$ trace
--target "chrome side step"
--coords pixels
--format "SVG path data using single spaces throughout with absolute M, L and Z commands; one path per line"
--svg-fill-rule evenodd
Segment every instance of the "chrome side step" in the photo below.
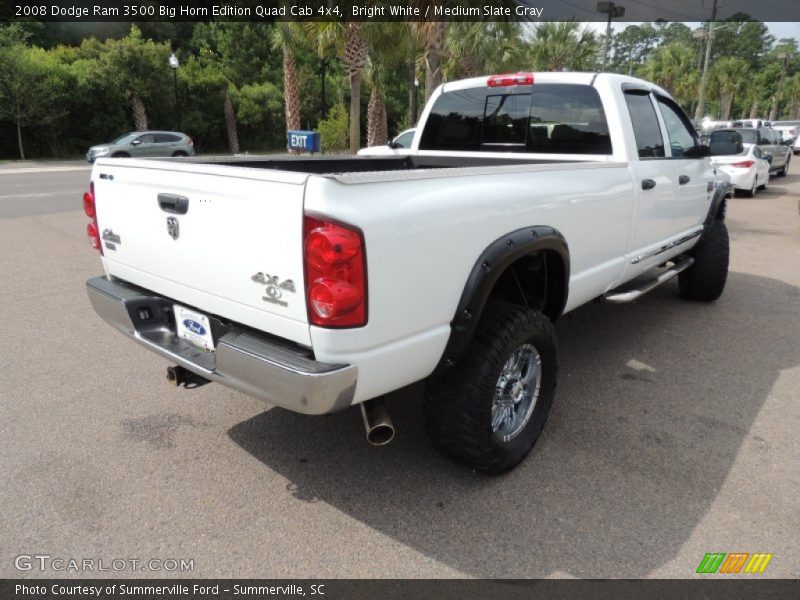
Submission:
M 627 291 L 619 292 L 610 291 L 602 297 L 605 301 L 615 303 L 625 303 L 633 301 L 663 284 L 694 264 L 694 258 L 690 257 L 687 257 L 675 263 L 657 276 L 643 281 L 639 286 Z

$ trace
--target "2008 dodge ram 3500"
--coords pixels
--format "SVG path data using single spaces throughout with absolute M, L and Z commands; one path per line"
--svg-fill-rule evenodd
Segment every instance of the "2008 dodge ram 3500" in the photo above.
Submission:
M 687 117 L 666 91 L 639 79 L 611 74 L 573 73 L 513 73 L 445 83 L 436 90 L 423 113 L 408 156 L 335 158 L 97 159 L 84 200 L 91 244 L 100 251 L 106 275 L 86 282 L 93 309 L 118 330 L 173 362 L 168 376 L 176 383 L 218 382 L 293 411 L 318 415 L 360 404 L 370 440 L 378 444 L 389 440 L 394 430 L 379 397 L 425 378 L 427 427 L 434 444 L 448 456 L 488 474 L 508 471 L 525 457 L 540 434 L 553 401 L 557 371 L 555 319 L 590 300 L 630 301 L 677 274 L 680 294 L 689 300 L 712 301 L 722 293 L 728 269 L 728 236 L 723 215 L 732 188 L 716 175 Z

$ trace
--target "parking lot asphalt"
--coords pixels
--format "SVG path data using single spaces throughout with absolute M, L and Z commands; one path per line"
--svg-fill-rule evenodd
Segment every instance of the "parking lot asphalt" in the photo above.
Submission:
M 465 470 L 436 454 L 424 434 L 419 385 L 394 393 L 389 401 L 398 432 L 396 442 L 378 450 L 367 445 L 356 408 L 325 417 L 302 417 L 214 384 L 191 391 L 170 387 L 165 380 L 165 361 L 120 336 L 94 314 L 84 292 L 84 280 L 102 273 L 98 257 L 88 244 L 80 197 L 87 185 L 88 170 L 45 170 L 0 174 L 0 321 L 3 331 L 0 378 L 0 577 L 154 576 L 249 577 L 692 577 L 706 552 L 771 552 L 774 557 L 761 577 L 800 577 L 800 216 L 800 177 L 774 178 L 767 192 L 730 203 L 731 270 L 725 295 L 714 304 L 690 304 L 679 299 L 674 281 L 630 305 L 588 304 L 559 320 L 560 382 L 553 410 L 541 440 L 527 460 L 508 476 L 491 478 Z M 104 572 L 18 571 L 14 557 L 37 554 L 66 559 L 193 559 L 192 572 L 140 571 Z

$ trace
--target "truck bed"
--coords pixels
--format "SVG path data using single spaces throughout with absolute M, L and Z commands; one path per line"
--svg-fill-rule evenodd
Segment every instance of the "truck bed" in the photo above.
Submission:
M 287 157 L 285 154 L 259 157 L 196 157 L 177 159 L 184 163 L 277 170 L 314 174 L 340 174 L 394 171 L 408 171 L 429 169 L 482 167 L 568 163 L 573 163 L 577 161 L 517 158 L 507 156 L 489 157 L 470 157 L 416 156 L 394 157 L 309 156 Z M 176 159 L 156 159 L 174 161 Z

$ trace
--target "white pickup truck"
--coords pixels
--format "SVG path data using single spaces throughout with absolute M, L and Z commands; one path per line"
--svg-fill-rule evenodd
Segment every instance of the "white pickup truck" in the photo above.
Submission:
M 100 252 L 105 275 L 86 282 L 95 312 L 121 332 L 171 361 L 169 380 L 190 387 L 213 380 L 292 411 L 314 415 L 360 405 L 371 443 L 387 443 L 395 433 L 381 395 L 425 379 L 427 428 L 435 446 L 454 459 L 482 472 L 501 473 L 514 467 L 529 453 L 548 416 L 556 388 L 557 354 L 554 321 L 589 300 L 630 301 L 676 275 L 683 298 L 710 302 L 722 294 L 728 270 L 728 237 L 723 216 L 732 187 L 716 174 L 688 119 L 665 90 L 641 80 L 613 74 L 569 73 L 515 73 L 445 83 L 436 90 L 422 114 L 409 155 L 394 157 L 306 157 L 150 159 L 97 159 L 84 201 L 91 244 Z

